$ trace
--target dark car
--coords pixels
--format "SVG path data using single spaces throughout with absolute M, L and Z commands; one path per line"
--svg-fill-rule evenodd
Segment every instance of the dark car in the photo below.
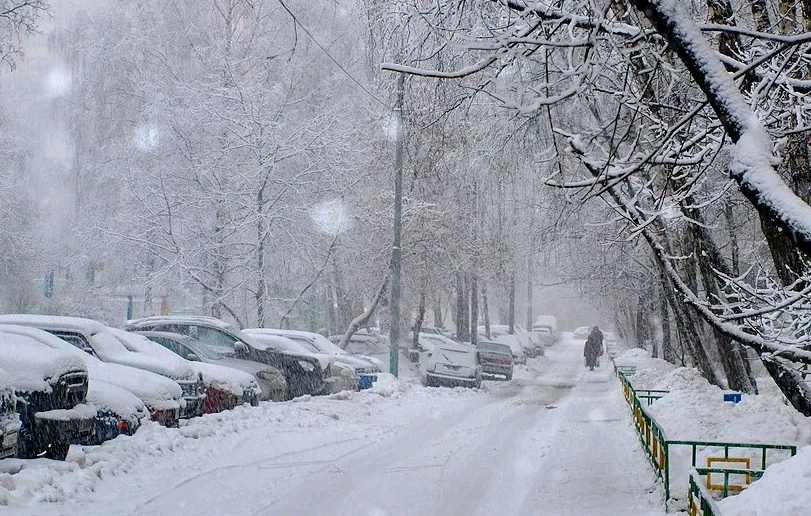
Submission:
M 120 330 L 109 327 L 95 320 L 75 317 L 25 314 L 0 314 L 0 324 L 18 325 L 38 328 L 58 337 L 106 363 L 119 364 L 155 373 L 171 380 L 181 387 L 183 399 L 180 418 L 189 418 L 201 415 L 205 394 L 202 379 L 187 363 L 178 357 L 176 361 L 159 360 L 145 354 L 132 351 L 126 344 L 126 338 L 133 337 Z M 160 415 L 160 421 L 166 421 L 167 426 L 172 426 L 170 411 Z
M 511 380 L 513 376 L 513 355 L 510 346 L 507 344 L 489 341 L 481 341 L 476 344 L 479 351 L 479 362 L 481 365 L 483 373 L 489 375 L 503 375 L 507 380 Z
M 324 391 L 325 385 L 321 366 L 317 359 L 310 356 L 282 353 L 257 344 L 250 335 L 223 321 L 212 317 L 202 316 L 194 316 L 166 315 L 128 321 L 125 327 L 128 331 L 163 331 L 186 335 L 202 343 L 222 357 L 258 362 L 272 366 L 283 374 L 287 387 L 286 399 L 309 394 L 318 394 Z M 268 386 L 260 382 L 260 386 L 264 392 Z M 225 362 L 226 366 L 235 367 Z
M 17 450 L 17 438 L 20 425 L 20 421 L 19 416 L 16 411 L 16 397 L 12 377 L 5 371 L 0 368 L 0 459 L 16 456 Z
M 16 397 L 16 408 L 21 424 L 17 439 L 17 456 L 21 458 L 44 457 L 59 460 L 64 460 L 72 443 L 92 441 L 95 424 L 96 408 L 85 403 L 88 390 L 88 374 L 84 363 L 76 357 L 60 351 L 46 348 L 31 338 L 19 335 L 0 333 L 0 367 L 11 375 Z

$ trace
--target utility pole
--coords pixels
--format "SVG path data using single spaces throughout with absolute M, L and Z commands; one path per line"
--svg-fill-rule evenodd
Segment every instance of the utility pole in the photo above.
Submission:
M 395 183 L 393 225 L 393 242 L 391 262 L 392 273 L 391 280 L 390 323 L 389 337 L 390 341 L 390 373 L 396 377 L 398 376 L 400 327 L 400 302 L 401 254 L 401 228 L 402 206 L 402 191 L 404 132 L 403 108 L 404 86 L 404 75 L 400 72 L 397 82 L 397 93 L 395 109 L 395 140 L 396 144 L 394 177 Z

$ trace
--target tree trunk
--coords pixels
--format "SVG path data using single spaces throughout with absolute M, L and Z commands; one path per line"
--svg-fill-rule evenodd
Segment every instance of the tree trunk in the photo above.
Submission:
M 533 324 L 533 278 L 534 274 L 533 267 L 533 261 L 534 263 L 532 252 L 527 261 L 527 302 L 526 325 L 526 330 L 531 332 Z M 532 249 L 534 249 L 534 238 L 532 244 Z
M 415 321 L 412 331 L 412 348 L 418 348 L 419 334 L 423 324 L 426 307 L 426 294 L 425 285 L 424 285 L 420 292 L 417 315 Z
M 471 278 L 470 301 L 470 325 L 471 329 L 470 334 L 470 341 L 473 345 L 477 344 L 478 338 L 478 280 L 475 275 Z
M 778 23 L 781 35 L 791 35 L 794 31 L 796 24 L 796 13 L 794 0 L 778 0 Z
M 693 364 L 707 381 L 713 385 L 723 387 L 713 368 L 712 364 L 701 342 L 701 335 L 699 330 L 696 326 L 696 321 L 692 317 L 684 303 L 680 303 L 675 294 L 675 290 L 668 279 L 668 286 L 663 289 L 669 305 L 674 315 L 674 319 L 683 344 L 685 345 Z M 666 277 L 663 271 L 660 271 L 662 275 Z
M 469 341 L 469 334 L 468 336 L 469 327 L 466 296 L 464 276 L 463 272 L 456 272 L 456 279 L 457 301 L 457 315 L 456 319 L 457 335 L 457 339 L 463 342 Z
M 728 197 L 724 206 L 724 216 L 726 218 L 730 241 L 730 253 L 732 264 L 732 275 L 736 277 L 740 274 L 740 252 L 737 237 L 737 230 L 734 217 L 732 201 Z
M 667 288 L 664 277 L 660 276 L 660 299 L 659 304 L 663 338 L 662 339 L 662 358 L 668 362 L 673 364 L 677 364 L 677 356 L 673 347 L 673 343 L 671 331 L 670 316 L 668 308 L 668 303 L 666 294 L 663 290 Z
M 508 324 L 508 330 L 510 334 L 516 333 L 514 328 L 515 322 L 515 274 L 513 270 L 510 275 L 509 291 Z
M 365 324 L 373 314 L 384 294 L 388 285 L 391 272 L 389 269 L 384 277 L 369 306 L 364 312 L 352 320 L 346 330 L 338 346 L 344 349 L 347 343 L 361 325 Z M 396 325 L 400 321 L 391 321 L 390 324 Z
M 258 242 L 256 255 L 257 271 L 257 288 L 255 294 L 255 298 L 257 314 L 257 327 L 261 328 L 265 327 L 265 293 L 266 289 L 265 278 L 265 246 L 266 240 L 264 222 L 264 204 L 263 195 L 264 189 L 260 188 L 257 194 L 257 242 Z
M 765 0 L 749 0 L 753 18 L 755 23 L 755 29 L 760 32 L 767 32 L 770 30 L 771 24 L 766 3 Z
M 434 300 L 433 306 L 434 322 L 435 327 L 444 327 L 444 318 L 442 310 L 442 292 L 438 291 Z
M 481 288 L 482 294 L 482 300 L 484 316 L 485 335 L 488 341 L 490 339 L 490 325 L 489 314 L 488 299 L 487 294 L 486 283 L 483 283 Z

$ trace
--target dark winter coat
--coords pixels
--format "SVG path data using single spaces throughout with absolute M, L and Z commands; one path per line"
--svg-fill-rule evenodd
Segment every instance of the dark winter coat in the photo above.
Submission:
M 603 354 L 603 334 L 596 325 L 592 330 L 587 339 L 584 349 L 584 355 L 586 358 L 586 366 L 593 367 L 597 365 L 597 358 Z

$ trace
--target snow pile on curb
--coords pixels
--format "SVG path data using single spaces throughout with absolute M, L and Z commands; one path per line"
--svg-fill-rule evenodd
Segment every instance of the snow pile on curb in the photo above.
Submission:
M 808 514 L 811 503 L 811 445 L 800 449 L 795 457 L 772 466 L 767 469 L 763 477 L 740 494 L 720 501 L 719 504 L 724 516 L 780 516 Z
M 770 377 L 757 378 L 760 395 L 742 394 L 740 403 L 724 402 L 724 390 L 711 384 L 694 368 L 676 367 L 661 360 L 648 358 L 637 350 L 630 350 L 616 359 L 617 364 L 637 366 L 636 374 L 628 378 L 634 388 L 665 390 L 669 392 L 646 408 L 663 429 L 668 440 L 699 441 L 806 446 L 811 444 L 811 421 L 786 404 L 780 391 Z M 781 482 L 780 476 L 785 487 L 770 498 L 772 512 L 760 512 L 744 502 L 739 506 L 743 512 L 723 512 L 724 516 L 755 516 L 799 514 L 797 496 L 803 498 L 806 510 L 811 504 L 811 489 L 804 488 L 797 469 L 804 468 L 803 474 L 811 475 L 811 468 L 806 464 L 794 467 L 787 465 L 799 460 L 795 458 L 788 464 L 789 452 L 780 450 L 772 450 L 767 453 L 767 471 L 776 470 L 770 477 L 775 484 Z M 692 451 L 690 446 L 674 445 L 669 448 L 671 497 L 686 498 L 688 474 Z M 730 451 L 730 456 L 751 458 L 751 468 L 760 468 L 760 450 L 735 448 Z M 723 455 L 723 449 L 698 447 L 696 462 L 698 466 L 706 466 L 706 457 Z M 747 490 L 762 494 L 770 483 L 753 490 L 760 480 Z M 785 507 L 779 503 L 782 496 L 789 505 Z M 799 489 L 809 494 L 798 494 Z
M 286 453 L 328 442 L 336 432 L 373 443 L 384 436 L 399 431 L 399 422 L 415 412 L 415 407 L 430 407 L 436 417 L 449 409 L 448 398 L 473 401 L 478 395 L 474 389 L 445 389 L 423 388 L 384 374 L 372 388 L 363 391 L 339 393 L 330 396 L 302 397 L 290 402 L 263 402 L 257 407 L 241 406 L 229 411 L 206 415 L 182 423 L 181 428 L 166 428 L 153 422 L 146 422 L 132 437 L 120 436 L 99 446 L 72 446 L 66 461 L 6 459 L 0 462 L 0 506 L 35 507 L 44 503 L 80 503 L 98 501 L 98 489 L 113 477 L 137 475 L 150 471 L 152 463 L 170 461 L 181 479 L 183 472 L 198 470 L 200 456 L 213 457 L 230 453 L 231 448 L 260 442 L 265 449 L 278 450 Z

